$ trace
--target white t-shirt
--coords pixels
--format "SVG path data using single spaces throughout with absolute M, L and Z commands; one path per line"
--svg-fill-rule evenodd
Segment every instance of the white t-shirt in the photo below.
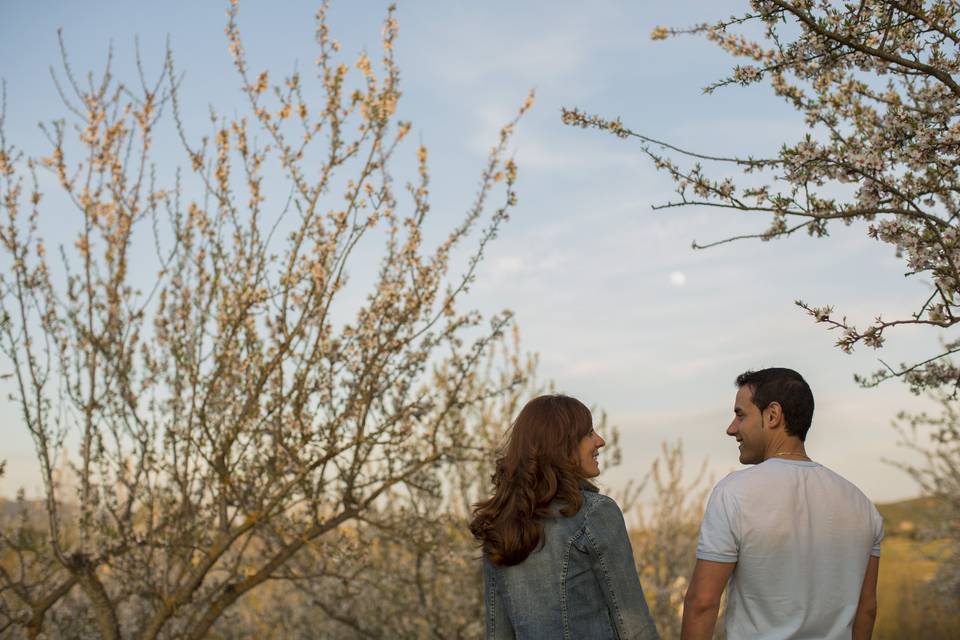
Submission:
M 700 531 L 697 558 L 712 561 L 737 563 L 729 582 L 725 626 L 728 640 L 814 639 L 849 639 L 869 556 L 879 556 L 883 530 L 882 518 L 872 503 L 853 484 L 816 462 L 772 458 L 750 468 L 733 472 L 717 484 L 709 499 Z

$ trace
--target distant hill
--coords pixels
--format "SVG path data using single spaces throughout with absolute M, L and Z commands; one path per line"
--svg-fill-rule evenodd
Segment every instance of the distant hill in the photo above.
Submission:
M 921 532 L 935 528 L 941 524 L 943 518 L 941 505 L 942 499 L 930 497 L 920 497 L 892 503 L 876 504 L 877 508 L 883 518 L 886 535 L 896 535 L 913 536 Z

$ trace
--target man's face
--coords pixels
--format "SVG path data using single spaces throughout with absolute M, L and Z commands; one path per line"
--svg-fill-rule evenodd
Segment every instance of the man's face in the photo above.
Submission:
M 725 432 L 729 435 L 735 437 L 739 444 L 739 461 L 743 464 L 756 464 L 763 462 L 766 443 L 766 434 L 762 427 L 762 413 L 752 400 L 753 393 L 749 387 L 745 385 L 739 389 L 736 395 L 733 419 Z

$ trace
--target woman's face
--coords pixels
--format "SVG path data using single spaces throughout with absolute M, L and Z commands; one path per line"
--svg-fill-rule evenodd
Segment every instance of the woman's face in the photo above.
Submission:
M 592 430 L 581 439 L 579 445 L 579 460 L 581 469 L 585 477 L 590 478 L 597 477 L 600 473 L 598 458 L 598 450 L 605 445 L 604 439 L 598 434 Z

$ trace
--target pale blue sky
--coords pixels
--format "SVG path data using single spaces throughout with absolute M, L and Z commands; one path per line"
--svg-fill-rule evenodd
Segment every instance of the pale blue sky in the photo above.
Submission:
M 526 349 L 541 354 L 540 376 L 565 391 L 604 408 L 622 431 L 625 464 L 602 477 L 613 488 L 646 471 L 664 439 L 683 438 L 691 470 L 707 455 L 717 477 L 737 467 L 735 442 L 723 433 L 732 412 L 734 376 L 746 369 L 773 365 L 794 367 L 806 376 L 816 395 L 817 411 L 807 444 L 812 456 L 854 481 L 873 499 L 883 501 L 916 495 L 916 486 L 880 458 L 908 459 L 889 423 L 899 409 L 926 406 L 894 381 L 877 390 L 859 390 L 851 374 L 875 369 L 876 353 L 842 354 L 832 346 L 836 336 L 813 324 L 792 302 L 831 303 L 862 325 L 878 314 L 890 317 L 908 312 L 925 292 L 923 283 L 902 278 L 903 267 L 890 248 L 867 239 L 862 228 L 834 229 L 832 239 L 737 243 L 695 253 L 689 243 L 760 229 L 766 220 L 703 210 L 651 211 L 650 205 L 670 199 L 671 186 L 629 142 L 560 125 L 562 105 L 620 117 L 637 131 L 709 153 L 769 153 L 803 133 L 803 121 L 762 88 L 728 89 L 706 97 L 700 88 L 723 75 L 732 62 L 714 46 L 695 38 L 651 43 L 648 33 L 659 24 L 682 26 L 735 13 L 741 2 L 483 2 L 420 0 L 399 3 L 397 58 L 403 73 L 400 117 L 414 121 L 412 141 L 401 155 L 411 159 L 418 139 L 431 149 L 434 228 L 438 236 L 455 223 L 471 199 L 484 158 L 499 129 L 534 87 L 538 102 L 521 124 L 512 149 L 520 169 L 518 208 L 489 253 L 469 302 L 488 315 L 505 307 L 515 310 Z M 157 72 L 168 35 L 184 79 L 187 129 L 205 134 L 209 104 L 228 114 L 242 101 L 223 37 L 226 2 L 52 2 L 0 0 L 0 74 L 7 82 L 7 135 L 19 147 L 40 155 L 47 149 L 35 123 L 64 114 L 47 69 L 59 63 L 56 28 L 63 27 L 74 71 L 101 70 L 110 40 L 115 50 L 115 76 L 131 80 L 135 33 L 149 72 Z M 315 56 L 312 19 L 316 2 L 241 2 L 240 25 L 253 69 L 269 68 L 276 79 L 298 67 L 306 75 Z M 365 49 L 375 53 L 387 2 L 334 0 L 328 22 L 348 61 Z M 2 407 L 7 477 L 0 481 L 0 493 L 9 494 L 19 485 L 37 488 L 31 446 L 11 404 Z M 935 353 L 936 335 L 907 330 L 892 334 L 883 356 L 894 362 Z M 51 210 L 43 227 L 54 237 L 73 212 Z M 161 153 L 179 153 L 178 145 L 161 143 Z

